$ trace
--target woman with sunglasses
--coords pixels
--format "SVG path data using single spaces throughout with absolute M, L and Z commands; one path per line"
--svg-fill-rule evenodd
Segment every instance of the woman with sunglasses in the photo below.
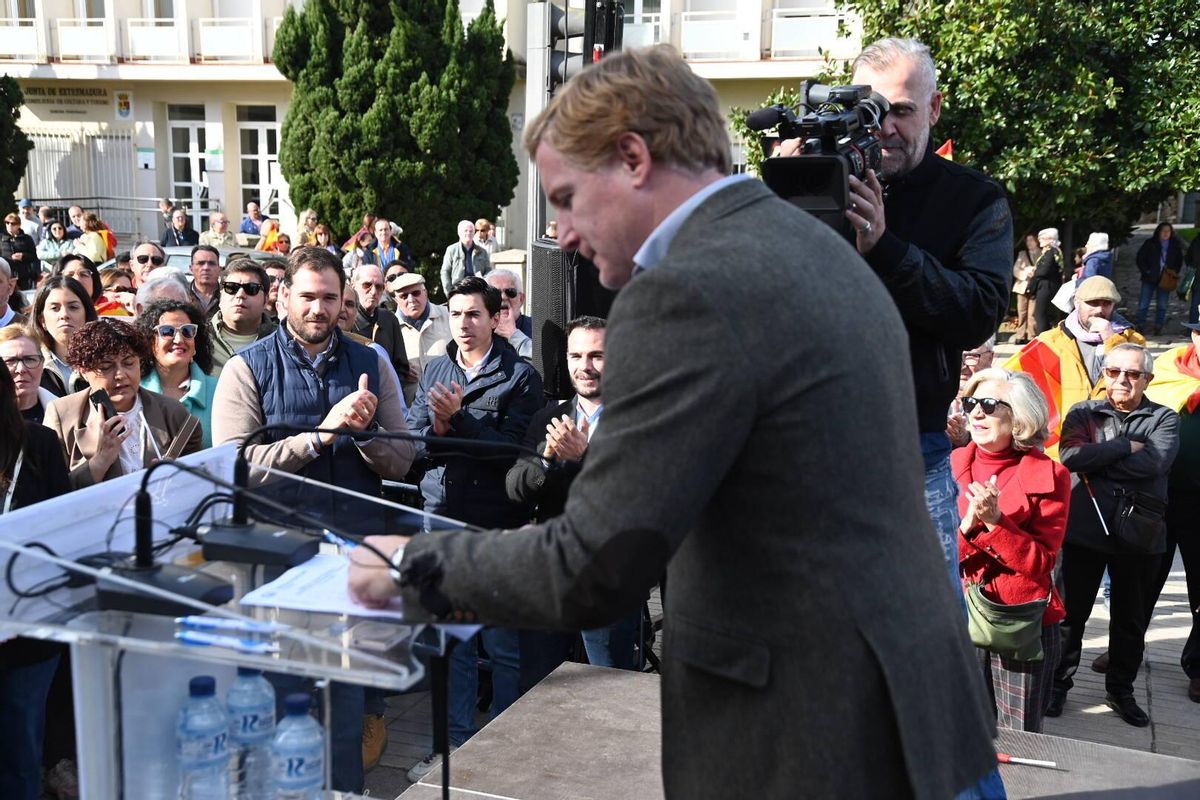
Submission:
M 160 300 L 150 304 L 138 319 L 138 325 L 150 341 L 154 358 L 143 363 L 141 387 L 180 402 L 202 424 L 204 448 L 211 447 L 211 422 L 212 402 L 218 380 L 210 375 L 212 367 L 212 347 L 202 314 L 193 304 L 175 300 Z
M 88 383 L 85 389 L 52 402 L 46 412 L 45 425 L 56 432 L 66 451 L 72 486 L 80 488 L 140 470 L 163 458 L 174 458 L 201 450 L 203 433 L 199 422 L 177 401 L 139 387 L 143 362 L 154 358 L 145 335 L 133 323 L 110 317 L 87 323 L 72 340 L 68 356 L 72 365 Z
M 21 217 L 14 213 L 9 213 L 4 217 L 5 229 L 0 236 L 0 255 L 9 263 L 14 275 L 18 280 L 18 289 L 29 290 L 34 288 L 41 270 L 41 266 L 37 257 L 36 246 L 32 238 L 21 229 Z
M 974 374 L 964 388 L 962 403 L 972 441 L 951 456 L 952 469 L 961 491 L 958 503 L 962 520 L 959 530 L 959 571 L 965 584 L 977 584 L 985 598 L 999 604 L 1014 605 L 1050 598 L 1042 617 L 1042 660 L 1022 661 L 977 646 L 981 669 L 997 710 L 997 724 L 1011 729 L 1040 732 L 1061 650 L 1058 622 L 1065 617 L 1065 609 L 1052 578 L 1065 533 L 1071 489 L 1069 472 L 1040 450 L 1046 438 L 1049 415 L 1046 399 L 1028 374 L 987 368 Z
M 42 262 L 44 270 L 48 271 L 52 270 L 61 257 L 74 250 L 74 240 L 67 237 L 65 224 L 55 219 L 47 228 L 46 236 L 37 244 L 36 251 L 38 257 Z
M 68 354 L 71 340 L 86 323 L 98 319 L 89 294 L 80 283 L 72 278 L 59 276 L 48 278 L 39 291 L 33 306 L 32 324 L 39 337 L 45 362 L 42 385 L 58 396 L 69 394 L 81 386 L 79 377 L 71 366 Z
M 111 316 L 130 316 L 134 315 L 136 292 L 134 285 L 134 276 L 129 270 L 118 268 L 110 268 L 101 272 L 101 282 L 103 289 L 103 298 L 109 303 L 124 310 L 125 314 L 118 314 L 115 309 L 107 314 Z

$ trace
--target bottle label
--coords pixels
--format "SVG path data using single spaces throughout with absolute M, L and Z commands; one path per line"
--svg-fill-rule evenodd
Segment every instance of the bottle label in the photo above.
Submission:
M 233 737 L 234 741 L 243 744 L 255 744 L 268 741 L 272 736 L 275 724 L 274 710 L 267 708 L 263 709 L 247 710 L 234 716 Z
M 203 763 L 218 762 L 228 756 L 228 732 L 222 731 L 211 736 L 198 737 L 192 736 L 181 738 L 177 745 L 180 763 Z
M 300 787 L 323 784 L 324 775 L 323 760 L 323 754 L 311 754 L 309 755 L 293 755 L 277 759 L 276 764 L 276 783 L 280 788 Z

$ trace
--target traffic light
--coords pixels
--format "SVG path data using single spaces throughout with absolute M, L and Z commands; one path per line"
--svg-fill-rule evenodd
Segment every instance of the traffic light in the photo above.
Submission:
M 568 0 L 550 3 L 549 12 L 549 45 L 550 49 L 548 91 L 552 94 L 560 86 L 589 64 L 599 60 L 606 53 L 620 49 L 624 17 L 623 3 L 612 0 L 584 0 L 583 7 L 571 7 Z

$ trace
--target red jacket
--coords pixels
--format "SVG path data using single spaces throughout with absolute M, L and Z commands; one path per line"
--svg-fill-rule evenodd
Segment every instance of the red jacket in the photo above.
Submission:
M 1013 469 L 1015 473 L 1006 481 L 1002 477 L 999 500 L 1000 520 L 990 532 L 982 521 L 958 537 L 960 573 L 965 581 L 978 582 L 989 599 L 1006 604 L 1018 604 L 1051 596 L 1042 624 L 1051 625 L 1065 618 L 1065 607 L 1053 584 L 1052 573 L 1063 544 L 1069 507 L 1071 487 L 1069 471 L 1040 451 L 1027 451 Z M 971 483 L 971 466 L 978 448 L 972 443 L 953 452 L 951 461 L 953 473 L 961 491 L 958 502 L 960 516 L 965 514 L 968 504 L 964 489 Z

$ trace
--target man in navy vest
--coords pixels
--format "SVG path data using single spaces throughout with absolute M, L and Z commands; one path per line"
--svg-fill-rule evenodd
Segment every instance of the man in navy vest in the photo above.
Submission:
M 337 326 L 345 278 L 340 259 L 320 247 L 299 247 L 290 255 L 280 294 L 287 317 L 274 333 L 243 349 L 226 363 L 214 397 L 213 443 L 240 440 L 265 423 L 289 423 L 303 427 L 344 428 L 367 432 L 407 432 L 398 383 L 379 353 L 344 336 Z M 245 448 L 250 463 L 378 497 L 382 478 L 401 480 L 413 462 L 414 448 L 412 442 L 378 438 L 357 442 L 346 436 L 311 433 L 274 433 Z M 363 791 L 362 737 L 365 709 L 363 688 L 333 684 L 333 719 L 329 727 L 332 744 L 332 788 L 350 792 Z M 316 514 L 358 534 L 384 530 L 383 509 L 352 497 L 331 492 L 316 492 L 304 483 L 275 479 L 266 491 L 299 510 Z

